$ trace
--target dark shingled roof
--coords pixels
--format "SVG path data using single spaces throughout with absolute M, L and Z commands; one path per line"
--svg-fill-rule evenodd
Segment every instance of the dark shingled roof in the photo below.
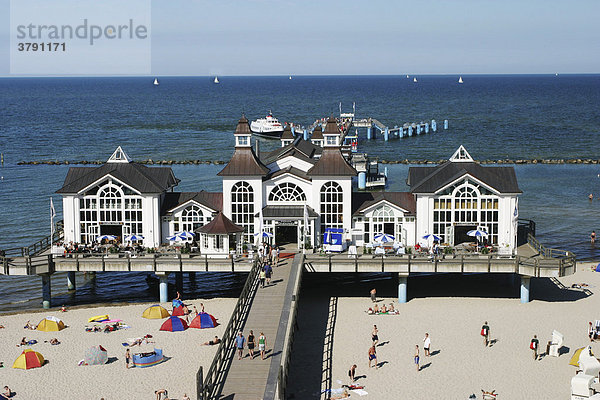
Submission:
M 161 209 L 161 215 L 166 215 L 171 210 L 191 200 L 203 205 L 215 211 L 222 211 L 223 194 L 220 192 L 210 192 L 202 191 L 200 192 L 166 192 Z
M 235 224 L 220 212 L 219 212 L 212 221 L 205 225 L 196 229 L 196 232 L 207 234 L 219 234 L 223 235 L 232 233 L 243 232 L 244 228 Z
M 265 180 L 272 179 L 281 175 L 287 174 L 288 173 L 303 179 L 310 181 L 311 179 L 305 172 L 297 168 L 290 166 L 289 167 L 282 169 L 276 171 L 276 172 L 269 174 L 265 179 L 264 177 Z
M 322 140 L 324 139 L 320 125 L 317 125 L 313 131 L 312 133 L 311 140 L 317 139 L 318 140 Z
M 252 133 L 247 119 L 243 113 L 241 117 L 239 120 L 235 130 L 234 134 L 239 135 L 237 134 L 246 135 L 251 135 Z
M 411 193 L 434 193 L 445 186 L 467 174 L 472 176 L 501 193 L 522 193 L 518 186 L 514 167 L 485 167 L 475 162 L 452 162 L 448 161 L 434 167 L 410 167 L 408 175 L 407 183 L 411 188 Z
M 352 208 L 351 210 L 353 215 L 357 215 L 365 209 L 381 201 L 385 200 L 405 210 L 410 214 L 416 214 L 416 201 L 414 195 L 408 192 L 353 192 L 352 197 Z
M 281 139 L 285 139 L 289 140 L 290 139 L 294 139 L 294 136 L 291 130 L 291 126 L 290 125 L 286 125 L 282 134 Z
M 317 163 L 306 173 L 310 176 L 356 176 L 357 172 L 352 166 L 350 166 L 342 154 L 339 148 L 324 148 L 321 156 Z
M 314 156 L 322 153 L 322 147 L 314 145 L 308 141 L 304 141 L 302 137 L 297 137 L 294 142 L 282 147 L 276 149 L 270 152 L 261 153 L 260 158 L 264 165 L 268 165 L 279 159 L 289 156 L 293 156 L 305 161 L 313 164 L 315 163 Z
M 323 130 L 323 134 L 330 134 L 328 135 L 335 134 L 340 134 L 340 130 L 337 124 L 336 120 L 332 115 L 327 121 L 325 128 Z
M 252 148 L 237 148 L 229 162 L 217 175 L 222 176 L 264 176 L 268 174 L 269 170 L 256 156 Z
M 144 165 L 133 162 L 127 163 L 118 163 L 110 162 L 97 167 L 71 167 L 68 172 L 64 182 L 63 187 L 55 192 L 62 194 L 73 194 L 78 192 L 95 182 L 109 175 L 142 193 L 161 193 L 178 184 L 179 180 L 174 175 L 170 167 L 148 167 Z
M 304 214 L 304 206 L 284 206 L 268 205 L 263 208 L 263 218 L 269 217 L 274 218 L 303 218 Z M 310 217 L 318 218 L 318 215 L 312 208 L 307 206 L 307 210 Z M 255 216 L 259 216 L 258 212 Z

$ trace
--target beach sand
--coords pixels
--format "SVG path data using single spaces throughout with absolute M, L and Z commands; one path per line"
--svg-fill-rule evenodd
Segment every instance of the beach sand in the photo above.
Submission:
M 220 338 L 228 322 L 237 299 L 233 298 L 203 300 L 186 300 L 185 304 L 199 305 L 203 303 L 206 311 L 216 317 L 220 325 L 212 329 L 191 329 L 181 332 L 158 331 L 164 320 L 142 318 L 142 313 L 150 304 L 142 304 L 75 309 L 62 313 L 55 310 L 46 312 L 25 313 L 0 317 L 0 323 L 6 327 L 0 330 L 0 359 L 5 365 L 0 370 L 0 386 L 8 385 L 16 394 L 15 399 L 107 399 L 153 399 L 155 389 L 166 388 L 171 398 L 180 399 L 185 392 L 192 399 L 196 398 L 195 376 L 200 365 L 207 369 L 212 361 L 217 346 L 200 346 L 216 335 Z M 125 369 L 124 357 L 126 348 L 121 344 L 131 338 L 141 337 L 150 333 L 156 343 L 132 347 L 130 352 L 152 351 L 153 347 L 162 348 L 167 361 L 152 367 Z M 88 318 L 102 314 L 109 314 L 110 318 L 122 320 L 132 328 L 108 333 L 95 333 L 85 332 L 85 326 L 89 325 Z M 48 362 L 44 367 L 27 370 L 13 369 L 12 364 L 25 348 L 30 348 L 42 354 Z M 61 318 L 68 327 L 59 332 L 44 332 L 23 329 L 28 319 L 34 324 L 49 314 Z M 97 366 L 78 366 L 78 362 L 83 359 L 87 348 L 100 344 L 108 351 L 109 364 Z M 39 341 L 34 346 L 16 347 L 23 336 Z M 57 337 L 62 344 L 53 346 L 43 341 Z M 171 311 L 170 303 L 163 303 L 164 307 Z M 111 357 L 117 357 L 116 361 L 110 362 Z
M 508 283 L 506 277 L 497 277 L 483 282 L 491 287 L 494 279 L 500 279 L 497 290 L 490 288 L 493 298 L 479 297 L 479 293 L 463 297 L 427 297 L 427 285 L 420 284 L 419 296 L 400 306 L 388 289 L 384 303 L 394 302 L 401 315 L 369 315 L 364 312 L 372 305 L 366 287 L 361 289 L 361 297 L 351 297 L 354 293 L 336 298 L 317 293 L 302 298 L 297 340 L 294 344 L 289 392 L 297 399 L 327 398 L 318 392 L 329 387 L 336 388 L 348 383 L 348 371 L 352 364 L 357 364 L 357 383 L 365 386 L 368 396 L 362 397 L 351 393 L 351 398 L 378 399 L 467 399 L 473 393 L 481 400 L 481 389 L 497 391 L 499 399 L 570 399 L 570 381 L 576 369 L 568 364 L 575 349 L 591 344 L 586 334 L 588 322 L 600 319 L 600 309 L 597 296 L 584 294 L 581 290 L 560 288 L 549 279 L 533 279 L 531 285 L 534 301 L 521 305 L 518 297 L 508 298 L 501 293 L 518 296 L 520 284 Z M 555 328 L 565 336 L 564 344 L 570 350 L 559 357 L 545 357 L 535 362 L 529 345 L 533 335 L 537 333 L 542 353 Z M 574 283 L 588 283 L 593 294 L 600 289 L 600 273 L 590 271 L 591 263 L 579 263 L 577 274 L 559 279 L 568 288 Z M 378 360 L 380 369 L 368 368 L 368 350 L 371 345 L 371 332 L 375 323 L 379 330 Z M 480 335 L 481 327 L 486 319 L 489 323 L 493 345 L 486 348 Z M 425 332 L 430 334 L 432 357 L 425 357 L 422 349 Z M 421 370 L 417 371 L 413 359 L 416 344 L 420 346 Z M 600 343 L 591 343 L 596 355 L 600 355 Z M 323 347 L 315 347 L 313 343 L 324 343 Z M 437 288 L 431 287 L 431 293 L 437 293 Z M 441 293 L 453 292 L 450 287 Z M 328 327 L 333 334 L 327 337 Z

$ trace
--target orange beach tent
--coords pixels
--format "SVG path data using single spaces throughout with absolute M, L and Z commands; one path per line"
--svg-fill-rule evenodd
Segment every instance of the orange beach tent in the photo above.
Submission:
M 161 319 L 166 318 L 170 316 L 169 312 L 166 309 L 159 305 L 153 305 L 145 310 L 142 315 L 144 318 L 151 319 Z
M 35 351 L 30 349 L 25 349 L 22 353 L 15 361 L 12 368 L 24 369 L 28 369 L 40 367 L 43 365 L 45 361 L 43 356 L 39 353 Z
M 45 318 L 38 324 L 36 329 L 42 331 L 48 332 L 53 331 L 59 331 L 65 328 L 63 321 L 56 317 L 52 316 L 49 316 Z

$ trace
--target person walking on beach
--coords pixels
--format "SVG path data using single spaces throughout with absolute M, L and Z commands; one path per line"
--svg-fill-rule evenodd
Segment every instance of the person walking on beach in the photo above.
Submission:
M 378 365 L 376 351 L 375 346 L 371 346 L 368 353 L 369 359 L 369 368 L 371 368 L 371 362 L 374 361 L 374 365 L 376 369 L 378 369 Z
M 261 360 L 263 360 L 265 359 L 266 341 L 266 337 L 265 337 L 263 332 L 260 333 L 258 344 L 259 342 L 259 349 L 261 356 Z
M 126 351 L 125 356 L 125 358 L 126 368 L 129 369 L 129 364 L 131 360 L 131 355 L 129 347 Z
M 481 336 L 483 336 L 484 340 L 484 346 L 487 347 L 488 347 L 489 342 L 489 338 L 490 328 L 487 321 L 485 321 L 484 324 L 481 329 Z
M 590 320 L 588 327 L 588 336 L 591 342 L 594 342 L 594 338 L 595 330 L 593 325 L 591 321 Z
M 417 371 L 420 371 L 420 365 L 419 346 L 417 345 L 416 344 L 415 349 L 414 362 L 416 366 Z
M 254 358 L 255 338 L 253 332 L 253 330 L 250 330 L 250 334 L 248 336 L 247 340 L 248 354 L 251 358 L 252 359 Z
M 370 292 L 370 294 L 372 302 L 376 302 L 376 290 L 374 287 Z
M 348 373 L 350 380 L 350 382 L 351 384 L 355 382 L 355 371 L 357 367 L 357 365 L 353 364 Z
M 595 243 L 596 238 L 596 234 L 595 231 L 592 231 L 592 233 L 590 235 L 591 242 L 592 244 Z
M 373 326 L 372 337 L 372 345 L 375 346 L 377 345 L 379 339 L 378 336 L 378 329 L 376 325 Z
M 537 360 L 538 358 L 538 354 L 539 340 L 537 339 L 537 335 L 534 335 L 533 338 L 530 343 L 530 349 L 533 350 L 533 356 L 534 360 Z
M 261 288 L 264 288 L 265 286 L 265 284 L 266 274 L 264 266 L 263 269 L 262 267 L 259 274 L 260 280 Z
M 242 331 L 239 331 L 238 334 L 235 339 L 235 344 L 238 351 L 238 359 L 241 360 L 243 356 L 243 352 L 245 341 Z
M 425 338 L 423 339 L 424 345 L 424 355 L 427 357 L 431 356 L 430 355 L 430 350 L 431 340 L 427 332 L 425 335 Z

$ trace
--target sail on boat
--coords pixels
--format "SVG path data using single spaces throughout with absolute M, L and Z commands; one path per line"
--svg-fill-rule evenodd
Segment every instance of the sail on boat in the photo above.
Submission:
M 409 77 L 409 75 L 406 75 L 407 80 Z
M 217 76 L 216 75 L 213 82 L 216 84 L 219 84 L 220 83 Z
M 416 77 L 414 77 L 413 80 L 414 83 L 418 82 Z
M 160 85 L 159 84 L 159 82 L 157 78 L 155 78 L 153 84 L 156 86 Z
M 460 76 L 458 82 L 460 84 L 464 83 L 463 82 L 462 76 Z
M 292 76 L 289 76 L 289 80 L 292 80 Z

